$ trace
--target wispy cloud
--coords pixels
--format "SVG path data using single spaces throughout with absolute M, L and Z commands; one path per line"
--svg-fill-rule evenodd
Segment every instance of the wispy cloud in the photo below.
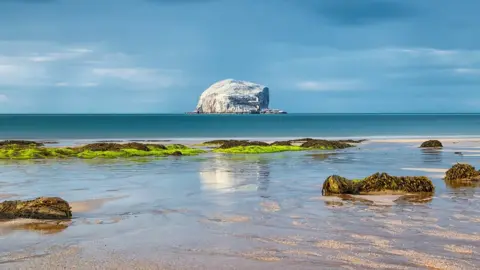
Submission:
M 320 81 L 302 81 L 297 83 L 296 86 L 297 89 L 307 91 L 335 91 L 352 90 L 356 90 L 360 89 L 365 86 L 361 81 L 351 80 L 322 80 Z
M 138 67 L 134 68 L 94 68 L 92 71 L 93 74 L 101 79 L 111 80 L 112 79 L 121 80 L 125 82 L 130 83 L 134 86 L 138 88 L 163 88 L 170 87 L 174 85 L 178 82 L 180 82 L 181 71 L 177 70 L 165 70 L 157 69 L 141 68 Z
M 3 94 L 0 94 L 0 103 L 4 103 L 9 101 L 7 100 L 9 100 L 7 96 Z
M 454 72 L 459 74 L 472 75 L 480 75 L 480 68 L 457 68 L 453 70 L 455 71 Z
M 87 54 L 95 52 L 93 50 L 84 48 L 70 48 L 60 52 L 55 52 L 43 54 L 35 54 L 30 57 L 27 57 L 27 59 L 33 62 L 50 62 L 77 59 L 85 57 Z
M 132 89 L 141 88 L 153 88 L 160 89 L 184 82 L 183 74 L 179 70 L 161 69 L 156 69 L 142 66 L 134 57 L 121 52 L 112 52 L 103 47 L 66 45 L 43 43 L 35 43 L 21 42 L 17 43 L 9 41 L 10 42 L 0 42 L 0 86 L 18 86 L 39 87 L 52 86 L 66 88 L 77 88 L 109 86 L 121 87 L 125 86 Z M 128 82 L 132 85 L 124 85 Z

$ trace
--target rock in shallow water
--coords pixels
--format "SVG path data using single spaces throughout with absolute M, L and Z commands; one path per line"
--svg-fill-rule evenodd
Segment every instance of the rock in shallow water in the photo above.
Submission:
M 441 142 L 437 140 L 430 140 L 423 142 L 420 147 L 421 148 L 442 148 L 443 146 Z
M 336 175 L 330 176 L 324 181 L 322 192 L 323 195 L 352 194 L 362 194 L 366 195 L 373 194 L 398 194 L 421 193 L 433 193 L 435 189 L 434 185 L 429 178 L 422 176 L 392 176 L 386 173 L 377 173 L 360 180 L 350 180 Z
M 454 165 L 446 172 L 445 180 L 449 181 L 462 180 L 470 180 L 468 181 L 476 180 L 480 180 L 480 171 L 477 171 L 473 165 L 467 164 L 458 163 Z
M 22 201 L 18 200 L 12 201 L 5 201 L 0 204 L 0 219 L 30 218 L 35 219 L 68 219 L 72 217 L 71 207 L 66 201 L 60 198 L 56 197 L 40 197 L 33 200 Z
M 263 109 L 267 109 L 269 104 L 269 89 L 262 85 L 250 82 L 229 79 L 218 82 L 212 85 L 201 94 L 196 110 L 200 113 L 258 113 Z

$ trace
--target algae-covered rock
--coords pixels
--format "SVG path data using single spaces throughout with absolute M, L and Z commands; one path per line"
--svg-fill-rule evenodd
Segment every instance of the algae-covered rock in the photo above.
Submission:
M 56 197 L 40 197 L 33 200 L 22 201 L 18 200 L 12 201 L 5 201 L 0 204 L 0 219 L 28 218 L 37 219 L 68 219 L 72 217 L 71 207 L 69 205 L 66 201 L 60 198 Z
M 372 175 L 367 177 L 358 183 L 358 187 L 360 194 L 377 193 L 384 193 L 388 194 L 395 193 L 417 193 L 421 192 L 428 193 L 434 192 L 435 189 L 433 184 L 430 179 L 424 176 L 392 176 L 386 173 L 376 173 Z
M 349 194 L 353 195 L 358 194 L 368 195 L 375 194 L 398 194 L 421 193 L 430 193 L 434 192 L 435 188 L 433 184 L 429 178 L 422 176 L 392 176 L 386 173 L 376 173 L 361 180 L 351 180 L 335 175 L 329 176 L 324 182 L 322 190 L 322 195 Z
M 346 148 L 353 147 L 353 145 L 341 141 L 321 140 L 308 140 L 302 144 L 301 147 L 306 148 L 327 149 L 342 149 Z
M 276 146 L 292 146 L 292 143 L 289 141 L 276 141 L 272 143 L 269 145 Z
M 358 192 L 356 185 L 357 186 L 355 182 L 346 178 L 336 175 L 330 175 L 324 182 L 322 190 L 322 194 L 328 196 L 328 195 L 345 194 L 357 194 Z
M 0 147 L 12 146 L 23 147 L 37 147 L 44 146 L 44 144 L 40 142 L 25 140 L 7 140 L 3 141 L 0 141 Z
M 480 180 L 480 172 L 475 169 L 475 167 L 469 164 L 465 164 L 457 163 L 449 169 L 446 173 L 446 175 L 445 180 L 449 181 L 458 180 Z
M 242 146 L 269 146 L 269 144 L 264 142 L 256 141 L 237 140 L 230 140 L 223 143 L 223 144 L 218 147 L 221 149 L 225 149 Z
M 85 145 L 81 147 L 82 152 L 83 151 L 87 150 L 92 151 L 119 151 L 123 149 L 132 149 L 144 151 L 148 151 L 150 150 L 147 145 L 135 142 L 126 143 L 124 144 L 99 142 L 101 143 L 94 143 Z
M 423 142 L 420 147 L 423 148 L 442 148 L 443 146 L 441 142 L 437 140 L 430 140 Z

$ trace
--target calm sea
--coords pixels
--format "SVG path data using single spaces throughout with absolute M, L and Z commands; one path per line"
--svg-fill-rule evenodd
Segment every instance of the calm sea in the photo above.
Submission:
M 300 114 L 278 115 L 192 115 L 153 114 L 149 115 L 0 115 L 0 139 L 12 138 L 35 139 L 96 139 L 107 138 L 111 139 L 142 138 L 180 138 L 261 137 L 345 137 L 404 136 L 471 136 L 480 135 L 480 114 Z

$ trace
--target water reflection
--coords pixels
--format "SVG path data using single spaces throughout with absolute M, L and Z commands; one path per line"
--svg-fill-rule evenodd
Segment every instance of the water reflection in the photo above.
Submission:
M 255 189 L 262 193 L 267 192 L 270 181 L 270 169 L 269 160 L 258 156 L 254 157 L 247 157 L 244 159 L 237 158 L 233 159 L 226 157 L 217 156 L 207 162 L 202 163 L 200 171 L 200 176 L 202 188 L 206 190 L 213 190 L 222 192 L 226 192 L 236 190 L 246 190 Z
M 473 188 L 480 187 L 480 181 L 473 181 L 455 180 L 445 180 L 445 183 L 447 187 L 451 189 L 468 188 Z
M 70 223 L 69 221 L 58 221 L 40 220 L 18 219 L 19 220 L 4 221 L 0 221 L 0 235 L 4 235 L 12 233 L 16 231 L 28 231 L 37 233 L 42 234 L 57 234 L 65 230 L 69 227 Z
M 442 150 L 438 149 L 421 149 L 422 154 L 421 154 L 423 162 L 424 163 L 441 163 L 442 161 Z

